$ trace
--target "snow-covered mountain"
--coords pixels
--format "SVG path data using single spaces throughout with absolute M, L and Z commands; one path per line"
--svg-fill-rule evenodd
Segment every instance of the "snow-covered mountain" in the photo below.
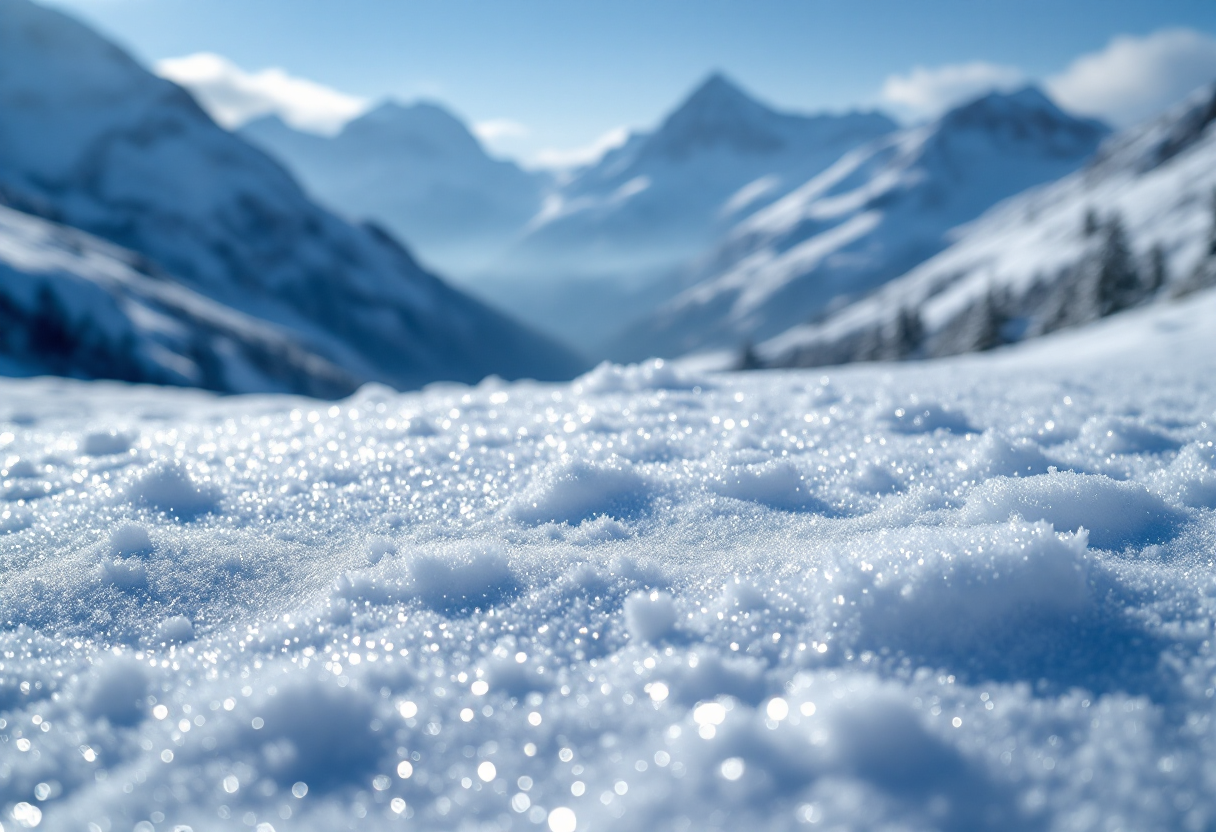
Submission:
M 425 270 L 391 237 L 374 227 L 349 224 L 311 202 L 284 169 L 259 150 L 214 124 L 182 89 L 147 72 L 122 51 L 73 19 L 25 0 L 0 0 L 0 198 L 11 207 L 81 229 L 138 253 L 194 291 L 223 306 L 282 329 L 352 377 L 411 388 L 438 379 L 475 381 L 489 374 L 559 378 L 575 373 L 580 361 L 559 346 L 455 290 Z
M 1102 124 L 1066 114 L 1035 88 L 1005 94 L 993 93 L 958 107 L 932 123 L 898 131 L 843 156 L 834 165 L 784 197 L 740 222 L 702 267 L 702 279 L 624 333 L 613 348 L 618 356 L 675 355 L 770 337 L 817 314 L 846 298 L 856 298 L 899 276 L 949 245 L 951 230 L 972 219 L 1003 198 L 1073 171 L 1090 157 L 1107 131 Z
M 294 130 L 273 115 L 245 125 L 239 133 L 283 161 L 313 195 L 348 215 L 375 219 L 402 237 L 423 261 L 459 279 L 486 268 L 522 231 L 539 209 L 552 180 L 547 174 L 525 172 L 512 162 L 491 158 L 466 126 L 450 112 L 432 103 L 416 103 L 410 106 L 387 102 L 347 124 L 339 134 L 331 138 Z
M 347 395 L 361 380 L 317 353 L 291 331 L 242 314 L 198 294 L 158 270 L 147 259 L 82 232 L 0 206 L 0 375 L 63 375 L 204 388 L 226 392 L 290 392 L 321 397 Z
M 871 296 L 849 306 L 819 324 L 797 326 L 758 347 L 760 361 L 775 364 L 825 364 L 874 358 L 948 354 L 992 347 L 1070 325 L 1087 322 L 1151 298 L 1175 296 L 1216 283 L 1216 117 L 1216 89 L 1202 90 L 1154 120 L 1111 137 L 1087 167 L 1057 182 L 1011 198 L 972 223 L 956 243 Z
M 711 76 L 651 133 L 637 135 L 592 166 L 581 171 L 552 196 L 521 242 L 495 268 L 481 289 L 529 321 L 553 320 L 563 334 L 584 344 L 603 339 L 679 287 L 676 273 L 737 221 L 783 195 L 835 162 L 842 154 L 896 128 L 886 116 L 871 112 L 810 116 L 779 112 L 757 101 L 721 75 Z

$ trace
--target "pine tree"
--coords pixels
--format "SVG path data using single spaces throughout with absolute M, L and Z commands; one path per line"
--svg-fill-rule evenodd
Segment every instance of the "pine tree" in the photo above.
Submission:
M 1087 238 L 1092 237 L 1098 232 L 1101 224 L 1096 211 L 1092 208 L 1088 208 L 1085 213 L 1082 227 L 1083 236 Z
M 1002 330 L 1006 322 L 1003 305 L 991 285 L 983 296 L 974 304 L 969 317 L 971 321 L 967 347 L 971 351 L 986 351 L 1002 345 L 1004 341 Z
M 753 342 L 749 339 L 744 342 L 736 359 L 735 365 L 735 369 L 740 371 L 749 370 L 754 370 L 763 368 L 763 363 L 754 348 Z
M 75 334 L 68 313 L 48 284 L 40 284 L 36 293 L 36 305 L 29 321 L 29 349 L 33 355 L 57 368 L 70 366 L 70 358 L 77 350 L 80 341 Z
M 1177 298 L 1216 285 L 1216 190 L 1214 190 L 1211 202 L 1211 209 L 1212 217 L 1209 229 L 1205 255 L 1187 276 L 1171 285 L 1170 296 Z
M 924 338 L 924 326 L 918 311 L 907 307 L 901 307 L 886 329 L 884 340 L 884 357 L 890 359 L 904 359 L 915 353 L 920 348 Z
M 1146 296 L 1151 296 L 1157 293 L 1168 281 L 1168 266 L 1163 248 L 1158 242 L 1150 249 L 1144 274 L 1144 280 L 1143 291 Z
M 1095 307 L 1098 317 L 1104 317 L 1128 308 L 1140 300 L 1141 282 L 1127 242 L 1126 234 L 1120 217 L 1116 214 L 1111 217 L 1104 226 L 1102 243 L 1098 253 L 1095 292 Z
M 853 349 L 851 361 L 858 362 L 878 361 L 884 358 L 885 349 L 883 328 L 881 324 L 877 324 L 866 327 L 859 336 Z
M 1210 199 L 1211 219 L 1208 236 L 1207 254 L 1209 258 L 1216 257 L 1216 189 L 1214 189 Z

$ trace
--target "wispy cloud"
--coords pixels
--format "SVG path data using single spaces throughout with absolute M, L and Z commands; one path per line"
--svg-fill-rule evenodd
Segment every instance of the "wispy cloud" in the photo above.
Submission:
M 902 115 L 912 119 L 933 118 L 953 106 L 993 90 L 1008 91 L 1025 83 L 1026 75 L 1016 67 L 978 61 L 968 63 L 947 65 L 931 68 L 916 66 L 908 73 L 889 76 L 883 84 L 881 99 Z
M 1098 116 L 1120 126 L 1130 124 L 1156 113 L 1200 86 L 1216 80 L 1216 38 L 1189 29 L 1178 28 L 1162 30 L 1143 37 L 1121 36 L 1115 38 L 1101 51 L 1084 55 L 1074 60 L 1063 72 L 1047 80 L 1047 89 L 1060 104 L 1076 112 Z
M 1104 49 L 1079 56 L 1062 71 L 1041 81 L 1045 90 L 1063 107 L 1075 113 L 1099 117 L 1117 126 L 1125 126 L 1154 115 L 1202 85 L 1216 82 L 1216 37 L 1190 29 L 1174 27 L 1142 36 L 1123 35 L 1113 38 Z M 881 91 L 881 100 L 903 117 L 913 119 L 931 118 L 962 102 L 992 90 L 1010 90 L 1030 81 L 1029 75 L 1016 67 L 978 61 L 934 67 L 917 66 L 907 73 L 888 76 Z
M 521 123 L 508 119 L 492 119 L 474 124 L 472 130 L 477 137 L 483 141 L 488 142 L 511 138 L 525 138 L 530 135 L 529 129 Z
M 570 149 L 559 149 L 549 148 L 538 151 L 530 160 L 530 166 L 535 167 L 561 170 L 568 169 L 596 162 L 608 152 L 624 144 L 629 139 L 629 130 L 622 126 L 613 128 L 600 136 L 588 145 Z
M 530 128 L 521 123 L 507 118 L 500 118 L 475 122 L 471 128 L 472 132 L 491 152 L 507 156 L 516 156 L 531 134 Z
M 320 133 L 333 133 L 346 122 L 366 109 L 368 102 L 364 99 L 346 94 L 309 80 L 292 76 L 277 67 L 249 73 L 222 56 L 211 53 L 198 53 L 160 61 L 155 65 L 156 72 L 190 90 L 202 106 L 222 125 L 231 128 L 263 115 L 275 113 L 293 127 Z

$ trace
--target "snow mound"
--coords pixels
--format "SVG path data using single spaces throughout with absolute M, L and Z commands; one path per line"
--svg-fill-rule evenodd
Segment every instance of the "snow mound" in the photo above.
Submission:
M 622 519 L 636 516 L 648 507 L 653 497 L 653 488 L 627 461 L 620 460 L 602 464 L 570 463 L 543 475 L 512 509 L 512 515 L 521 522 L 534 524 L 551 523 L 578 524 L 597 517 L 606 516 Z
M 133 440 L 129 434 L 115 429 L 90 432 L 84 438 L 81 447 L 83 453 L 90 456 L 105 456 L 126 453 L 131 447 Z
M 888 415 L 887 420 L 892 429 L 901 433 L 913 434 L 918 433 L 930 433 L 941 430 L 953 433 L 975 432 L 962 414 L 952 411 L 949 407 L 934 403 L 914 400 L 907 404 L 897 407 Z
M 931 647 L 958 654 L 979 650 L 1011 629 L 1061 622 L 1086 611 L 1092 602 L 1088 580 L 1087 533 L 1056 535 L 1050 525 L 1041 522 L 1031 526 L 1016 522 L 1005 526 L 974 527 L 962 532 L 928 533 L 904 537 L 900 552 L 875 552 L 876 566 L 866 601 L 860 623 L 875 643 L 892 644 L 908 638 L 911 649 Z
M 137 524 L 129 523 L 117 527 L 111 532 L 109 541 L 111 553 L 117 557 L 126 557 L 150 554 L 153 548 L 152 542 L 146 528 Z
M 195 477 L 186 466 L 175 462 L 154 465 L 136 479 L 127 490 L 127 499 L 134 504 L 146 506 L 184 520 L 188 520 L 219 509 L 219 493 L 212 485 Z
M 638 592 L 632 594 L 625 600 L 624 611 L 626 627 L 632 637 L 644 642 L 658 642 L 673 632 L 678 616 L 674 601 L 670 594 L 651 591 L 650 593 Z
M 962 511 L 962 518 L 969 523 L 995 522 L 1015 516 L 1032 521 L 1047 521 L 1062 530 L 1088 530 L 1090 542 L 1101 548 L 1120 549 L 1133 545 L 1143 546 L 1167 540 L 1175 533 L 1183 517 L 1142 485 L 1117 481 L 1103 475 L 1090 475 L 1071 472 L 1055 472 L 1032 477 L 1018 478 L 999 477 L 987 481 L 970 494 Z
M 738 466 L 710 480 L 711 489 L 722 495 L 736 499 L 754 502 L 778 509 L 797 511 L 814 511 L 822 513 L 827 511 L 825 504 L 810 493 L 808 480 L 793 464 L 783 461 L 770 461 L 756 465 Z
M 624 366 L 605 361 L 573 382 L 572 388 L 576 394 L 587 393 L 591 394 L 659 389 L 689 389 L 706 384 L 705 380 L 661 359 L 652 359 L 643 363 Z
M 981 478 L 1000 476 L 1014 477 L 1047 474 L 1051 463 L 1036 443 L 1027 437 L 1012 439 L 1002 433 L 990 430 L 985 432 L 975 444 L 970 457 L 965 463 L 968 471 Z
M 436 610 L 453 612 L 478 607 L 487 608 L 510 599 L 518 590 L 518 579 L 510 567 L 505 554 L 500 547 L 489 545 L 479 546 L 473 545 L 451 553 L 450 557 L 419 555 L 410 565 L 414 591 L 426 606 Z
M 1094 417 L 1086 421 L 1081 430 L 1078 441 L 1086 444 L 1090 449 L 1106 455 L 1146 453 L 1159 453 L 1178 449 L 1179 443 L 1162 430 L 1146 424 L 1141 420 L 1124 417 Z

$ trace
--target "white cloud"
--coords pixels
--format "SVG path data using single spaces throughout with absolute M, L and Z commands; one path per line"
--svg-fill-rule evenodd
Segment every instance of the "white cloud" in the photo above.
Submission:
M 570 149 L 543 149 L 534 154 L 529 166 L 552 169 L 568 169 L 596 162 L 608 152 L 624 144 L 629 139 L 629 130 L 622 126 L 611 129 L 586 146 Z
M 1103 50 L 1076 58 L 1063 72 L 1047 80 L 1047 89 L 1061 105 L 1076 112 L 1098 116 L 1122 127 L 1153 115 L 1202 85 L 1216 81 L 1216 39 L 1193 30 L 1179 28 L 1159 31 L 1143 37 L 1121 36 L 1114 38 Z
M 907 74 L 890 76 L 885 80 L 881 93 L 882 99 L 903 115 L 913 119 L 935 117 L 955 105 L 993 90 L 1009 91 L 1026 83 L 1026 75 L 1019 68 L 977 61 L 930 68 L 916 66 Z
M 513 155 L 521 148 L 521 143 L 531 135 L 531 131 L 524 125 L 516 121 L 508 119 L 491 119 L 478 122 L 472 125 L 471 130 L 478 139 L 493 153 L 504 155 Z
M 492 119 L 475 123 L 471 129 L 480 140 L 489 143 L 505 139 L 525 138 L 531 134 L 526 126 L 510 119 Z
M 365 110 L 369 102 L 308 80 L 291 76 L 277 67 L 249 73 L 223 57 L 212 53 L 197 53 L 187 56 L 159 61 L 155 67 L 157 73 L 188 89 L 217 122 L 231 129 L 261 115 L 275 113 L 293 127 L 320 133 L 335 133 L 344 123 Z

